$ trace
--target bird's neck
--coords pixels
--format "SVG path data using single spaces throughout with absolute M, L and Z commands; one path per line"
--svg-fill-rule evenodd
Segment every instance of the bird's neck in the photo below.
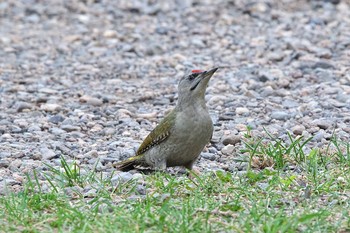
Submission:
M 199 112 L 204 110 L 207 111 L 207 109 L 204 97 L 201 96 L 197 98 L 193 98 L 189 100 L 187 99 L 179 99 L 177 104 L 176 107 L 178 111 L 190 111 Z

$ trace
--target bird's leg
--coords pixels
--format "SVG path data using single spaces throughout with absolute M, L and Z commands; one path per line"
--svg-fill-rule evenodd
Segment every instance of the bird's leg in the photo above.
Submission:
M 197 160 L 194 160 L 189 163 L 184 165 L 184 167 L 188 169 L 189 171 L 188 175 L 190 178 L 194 178 L 192 174 L 190 173 L 194 173 L 194 176 L 198 176 L 200 175 L 200 171 L 198 169 L 194 168 L 193 169 L 194 162 Z

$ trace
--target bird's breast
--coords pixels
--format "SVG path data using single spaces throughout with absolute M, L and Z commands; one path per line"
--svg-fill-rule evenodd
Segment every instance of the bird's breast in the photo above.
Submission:
M 146 152 L 146 160 L 150 160 L 150 163 L 154 163 L 155 158 L 160 159 L 166 158 L 167 166 L 181 166 L 189 163 L 197 158 L 205 146 L 210 140 L 213 130 L 213 126 L 212 121 L 208 112 L 205 108 L 203 111 L 181 111 L 176 113 L 174 124 L 170 131 L 169 137 L 163 142 Z

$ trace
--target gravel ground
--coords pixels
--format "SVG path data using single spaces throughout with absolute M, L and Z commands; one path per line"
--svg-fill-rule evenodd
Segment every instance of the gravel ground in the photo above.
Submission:
M 177 97 L 177 81 L 189 69 L 207 69 L 218 66 L 223 66 L 211 81 L 207 91 L 207 103 L 216 128 L 211 142 L 196 165 L 203 171 L 223 169 L 231 171 L 244 170 L 246 166 L 233 161 L 240 156 L 241 140 L 249 125 L 252 129 L 253 135 L 266 137 L 263 126 L 278 138 L 287 139 L 288 130 L 294 135 L 315 136 L 309 146 L 326 146 L 334 130 L 340 140 L 350 140 L 350 1 L 285 0 L 249 1 L 206 0 L 162 1 L 101 0 L 81 1 L 51 0 L 49 5 L 32 0 L 9 0 L 0 2 L 0 193 L 4 193 L 5 182 L 14 191 L 20 190 L 25 180 L 25 173 L 37 169 L 44 169 L 43 162 L 59 167 L 61 154 L 69 161 L 76 159 L 82 167 L 95 168 L 106 174 L 113 172 L 112 163 L 132 155 L 142 140 L 168 111 L 175 105 Z M 134 176 L 140 178 L 140 173 L 135 172 L 119 174 L 124 179 Z

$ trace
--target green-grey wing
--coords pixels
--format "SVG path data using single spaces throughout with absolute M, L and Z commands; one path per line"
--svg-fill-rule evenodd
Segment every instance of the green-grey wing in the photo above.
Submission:
M 171 129 L 175 122 L 175 111 L 173 110 L 150 132 L 138 149 L 136 153 L 136 155 L 138 155 L 142 154 L 147 151 L 154 146 L 159 144 L 164 141 L 169 137 L 171 133 Z

